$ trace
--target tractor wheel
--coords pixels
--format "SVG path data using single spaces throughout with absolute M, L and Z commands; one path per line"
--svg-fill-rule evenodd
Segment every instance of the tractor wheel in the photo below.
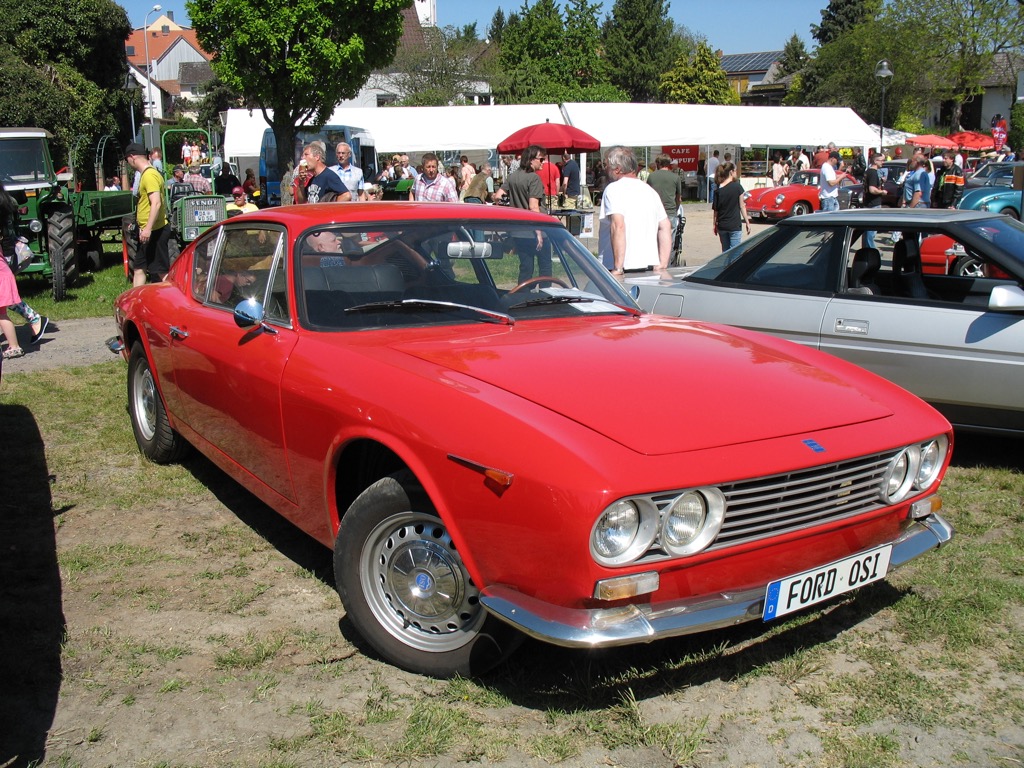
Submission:
M 52 293 L 55 301 L 61 301 L 66 298 L 67 287 L 70 280 L 67 272 L 69 265 L 74 269 L 75 245 L 75 231 L 73 213 L 69 206 L 57 206 L 51 210 L 47 218 L 48 249 L 52 273 Z
M 87 240 L 82 245 L 80 249 L 79 264 L 80 271 L 87 271 L 96 272 L 102 270 L 103 245 L 98 234 L 94 232 L 89 232 Z

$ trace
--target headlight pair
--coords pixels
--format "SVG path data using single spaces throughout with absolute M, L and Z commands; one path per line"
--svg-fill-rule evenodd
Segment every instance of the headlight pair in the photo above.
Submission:
M 603 512 L 594 524 L 591 535 L 591 554 L 598 563 L 608 566 L 622 565 L 637 560 L 654 546 L 673 556 L 685 556 L 701 551 L 713 542 L 724 522 L 725 502 L 723 494 L 716 487 L 686 490 L 661 509 L 645 498 L 622 499 L 614 503 Z
M 899 503 L 911 495 L 928 489 L 936 480 L 944 464 L 948 449 L 948 438 L 944 435 L 926 442 L 904 448 L 890 462 L 884 477 L 881 491 L 883 500 L 889 504 Z

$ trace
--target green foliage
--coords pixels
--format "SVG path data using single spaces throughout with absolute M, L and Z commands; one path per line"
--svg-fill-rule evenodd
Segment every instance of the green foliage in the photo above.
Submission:
M 531 8 L 524 5 L 520 16 L 510 16 L 503 33 L 503 41 L 493 84 L 494 91 L 501 103 L 541 103 L 583 101 L 624 101 L 627 95 L 609 82 L 606 65 L 601 57 L 600 36 L 597 20 L 598 4 L 582 0 L 568 0 L 565 19 L 553 0 L 539 0 Z
M 673 68 L 662 77 L 661 82 L 662 95 L 665 101 L 670 103 L 735 105 L 739 103 L 739 96 L 729 83 L 718 58 L 705 42 L 700 42 L 693 56 L 680 57 Z
M 58 166 L 64 164 L 67 151 L 78 143 L 91 149 L 102 134 L 111 134 L 123 139 L 128 137 L 119 133 L 118 116 L 127 124 L 128 93 L 123 89 L 127 70 L 124 42 L 131 29 L 124 9 L 111 0 L 83 0 L 58 2 L 43 11 L 37 6 L 8 0 L 0 0 L 0 16 L 3 20 L 0 37 L 0 125 L 41 127 L 53 132 L 55 139 L 50 149 Z
M 820 25 L 811 25 L 811 32 L 816 41 L 823 46 L 841 40 L 850 30 L 875 17 L 881 9 L 881 0 L 830 0 L 828 6 L 820 12 L 822 20 Z
M 800 72 L 810 59 L 810 57 L 802 40 L 795 32 L 784 46 L 783 53 L 779 60 L 779 72 L 780 76 L 784 76 Z
M 392 66 L 392 86 L 398 95 L 398 104 L 405 106 L 442 106 L 467 102 L 465 94 L 470 90 L 473 82 L 487 78 L 484 70 L 479 64 L 483 45 L 476 37 L 475 24 L 461 30 L 452 27 L 424 29 L 425 48 L 408 48 L 400 51 Z
M 1018 102 L 1011 109 L 1009 117 L 1009 121 L 1010 125 L 1008 133 L 1007 144 L 1017 152 L 1024 146 L 1024 103 Z
M 241 95 L 215 76 L 212 80 L 205 84 L 203 97 L 196 106 L 197 117 L 196 122 L 201 126 L 220 124 L 220 113 L 234 107 L 238 107 L 242 105 Z
M 255 5 L 247 0 L 188 0 L 187 8 L 201 46 L 213 55 L 212 69 L 227 86 L 242 94 L 247 103 L 259 105 L 274 131 L 278 146 L 292 146 L 299 124 L 324 124 L 340 100 L 354 98 L 371 73 L 393 61 L 403 26 L 401 10 L 411 5 L 413 0 L 376 0 L 371 6 L 359 0 L 269 0 Z M 280 153 L 279 162 L 285 164 L 288 153 Z
M 657 100 L 660 76 L 669 69 L 681 51 L 674 42 L 673 25 L 668 16 L 669 4 L 666 0 L 616 0 L 603 28 L 603 47 L 609 63 L 611 82 L 625 92 L 633 102 L 651 102 Z
M 495 12 L 493 16 L 487 31 L 487 37 L 492 43 L 501 44 L 503 35 L 506 25 L 506 18 L 503 10 L 499 7 Z

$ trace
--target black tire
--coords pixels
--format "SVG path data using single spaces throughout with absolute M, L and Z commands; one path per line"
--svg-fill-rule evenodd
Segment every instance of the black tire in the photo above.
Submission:
M 75 230 L 73 213 L 70 207 L 62 205 L 51 209 L 47 216 L 48 251 L 52 270 L 52 293 L 55 301 L 61 301 L 66 298 L 67 288 L 71 281 L 68 272 L 69 268 L 73 269 L 77 267 L 75 263 Z
M 82 272 L 88 271 L 95 272 L 102 270 L 103 245 L 97 233 L 90 233 L 88 238 L 81 248 L 81 254 L 79 257 L 79 271 Z
M 488 614 L 480 603 L 478 587 L 472 582 L 453 543 L 428 498 L 408 471 L 377 480 L 358 497 L 343 516 L 334 549 L 335 583 L 348 617 L 363 639 L 386 661 L 412 672 L 440 678 L 481 674 L 506 658 L 521 643 L 522 635 L 511 626 Z
M 796 202 L 792 209 L 792 216 L 798 216 L 810 214 L 812 211 L 811 205 L 803 201 Z
M 174 463 L 184 456 L 188 449 L 188 443 L 172 429 L 167 418 L 165 408 L 148 359 L 141 343 L 136 341 L 130 353 L 127 385 L 128 406 L 134 434 L 140 450 L 148 459 L 158 464 Z
M 966 277 L 973 277 L 977 278 L 985 276 L 983 269 L 984 261 L 975 255 L 965 254 L 957 259 L 953 268 L 953 274 L 957 276 Z
M 1012 208 L 1006 208 L 1000 212 L 1012 219 L 1016 220 L 1020 220 L 1020 213 Z

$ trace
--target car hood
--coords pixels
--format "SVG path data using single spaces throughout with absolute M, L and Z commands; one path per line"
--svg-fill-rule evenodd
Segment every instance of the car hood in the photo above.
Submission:
M 958 206 L 960 209 L 973 209 L 982 203 L 989 202 L 996 199 L 1020 195 L 1019 191 L 1002 187 L 981 187 L 969 190 L 965 192 Z
M 522 321 L 509 329 L 483 331 L 472 337 L 396 342 L 391 348 L 443 369 L 445 377 L 464 390 L 469 379 L 504 390 L 557 413 L 640 453 L 654 455 L 690 451 L 803 433 L 892 416 L 893 409 L 876 397 L 888 387 L 867 372 L 794 344 L 754 333 L 708 324 L 646 316 L 638 319 L 601 318 L 556 324 Z

